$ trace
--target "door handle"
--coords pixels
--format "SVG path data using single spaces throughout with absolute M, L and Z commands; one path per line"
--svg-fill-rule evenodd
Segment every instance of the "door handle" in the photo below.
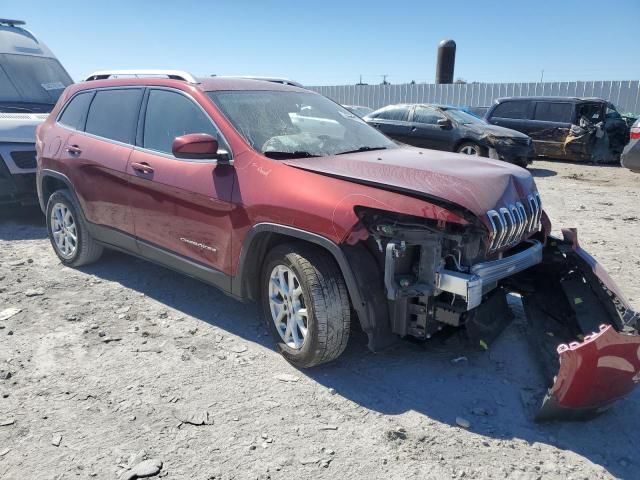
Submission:
M 75 156 L 81 154 L 82 152 L 82 150 L 77 146 L 79 145 L 68 145 L 65 150 L 70 154 Z
M 135 162 L 134 161 L 131 165 L 132 169 L 141 173 L 146 174 L 151 174 L 155 171 L 154 170 L 148 163 L 144 162 L 139 163 Z
M 411 132 L 415 132 L 417 131 L 417 127 L 412 127 L 411 130 Z

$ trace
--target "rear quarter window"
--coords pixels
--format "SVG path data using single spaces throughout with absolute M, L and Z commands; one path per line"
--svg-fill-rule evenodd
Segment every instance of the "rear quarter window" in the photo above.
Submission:
M 519 101 L 506 101 L 501 103 L 496 107 L 490 117 L 506 118 L 517 119 L 524 119 L 528 118 L 528 109 L 529 103 L 526 101 Z
M 569 103 L 551 102 L 537 102 L 535 107 L 534 120 L 562 123 L 571 123 L 573 111 L 573 104 Z
M 142 96 L 142 89 L 115 89 L 111 90 L 101 90 L 97 91 L 88 111 L 85 132 L 124 143 L 132 144 L 134 139 L 135 127 L 137 123 L 140 104 Z
M 93 96 L 94 92 L 92 91 L 77 94 L 70 100 L 64 109 L 59 119 L 59 123 L 75 130 L 84 130 L 84 123 L 89 105 Z

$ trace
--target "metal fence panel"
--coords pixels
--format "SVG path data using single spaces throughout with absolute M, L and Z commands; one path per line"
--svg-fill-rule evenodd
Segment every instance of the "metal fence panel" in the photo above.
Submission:
M 393 103 L 432 103 L 459 106 L 490 106 L 496 98 L 511 96 L 559 96 L 598 97 L 611 101 L 622 112 L 640 113 L 640 80 L 629 81 L 593 81 L 517 83 L 431 84 L 365 85 L 324 86 L 314 86 L 309 88 L 342 104 L 367 106 L 376 109 Z

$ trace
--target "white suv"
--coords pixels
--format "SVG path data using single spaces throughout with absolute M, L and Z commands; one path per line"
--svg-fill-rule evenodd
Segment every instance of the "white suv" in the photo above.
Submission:
M 37 202 L 35 182 L 36 161 L 35 154 L 35 128 L 46 119 L 65 87 L 74 82 L 50 50 L 29 31 L 21 27 L 25 22 L 18 20 L 0 19 L 0 204 L 28 204 Z

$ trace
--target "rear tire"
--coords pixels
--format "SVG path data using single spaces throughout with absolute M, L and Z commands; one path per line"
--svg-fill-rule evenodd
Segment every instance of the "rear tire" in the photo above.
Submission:
M 300 243 L 278 245 L 268 253 L 264 263 L 260 283 L 264 319 L 268 329 L 276 342 L 278 350 L 290 363 L 299 368 L 308 368 L 336 359 L 344 350 L 348 342 L 350 325 L 350 306 L 348 294 L 343 277 L 335 261 L 328 252 Z
M 48 234 L 55 253 L 63 264 L 72 267 L 78 267 L 92 263 L 99 259 L 103 252 L 103 247 L 92 238 L 85 222 L 74 202 L 69 190 L 60 190 L 53 193 L 47 202 L 46 217 Z

